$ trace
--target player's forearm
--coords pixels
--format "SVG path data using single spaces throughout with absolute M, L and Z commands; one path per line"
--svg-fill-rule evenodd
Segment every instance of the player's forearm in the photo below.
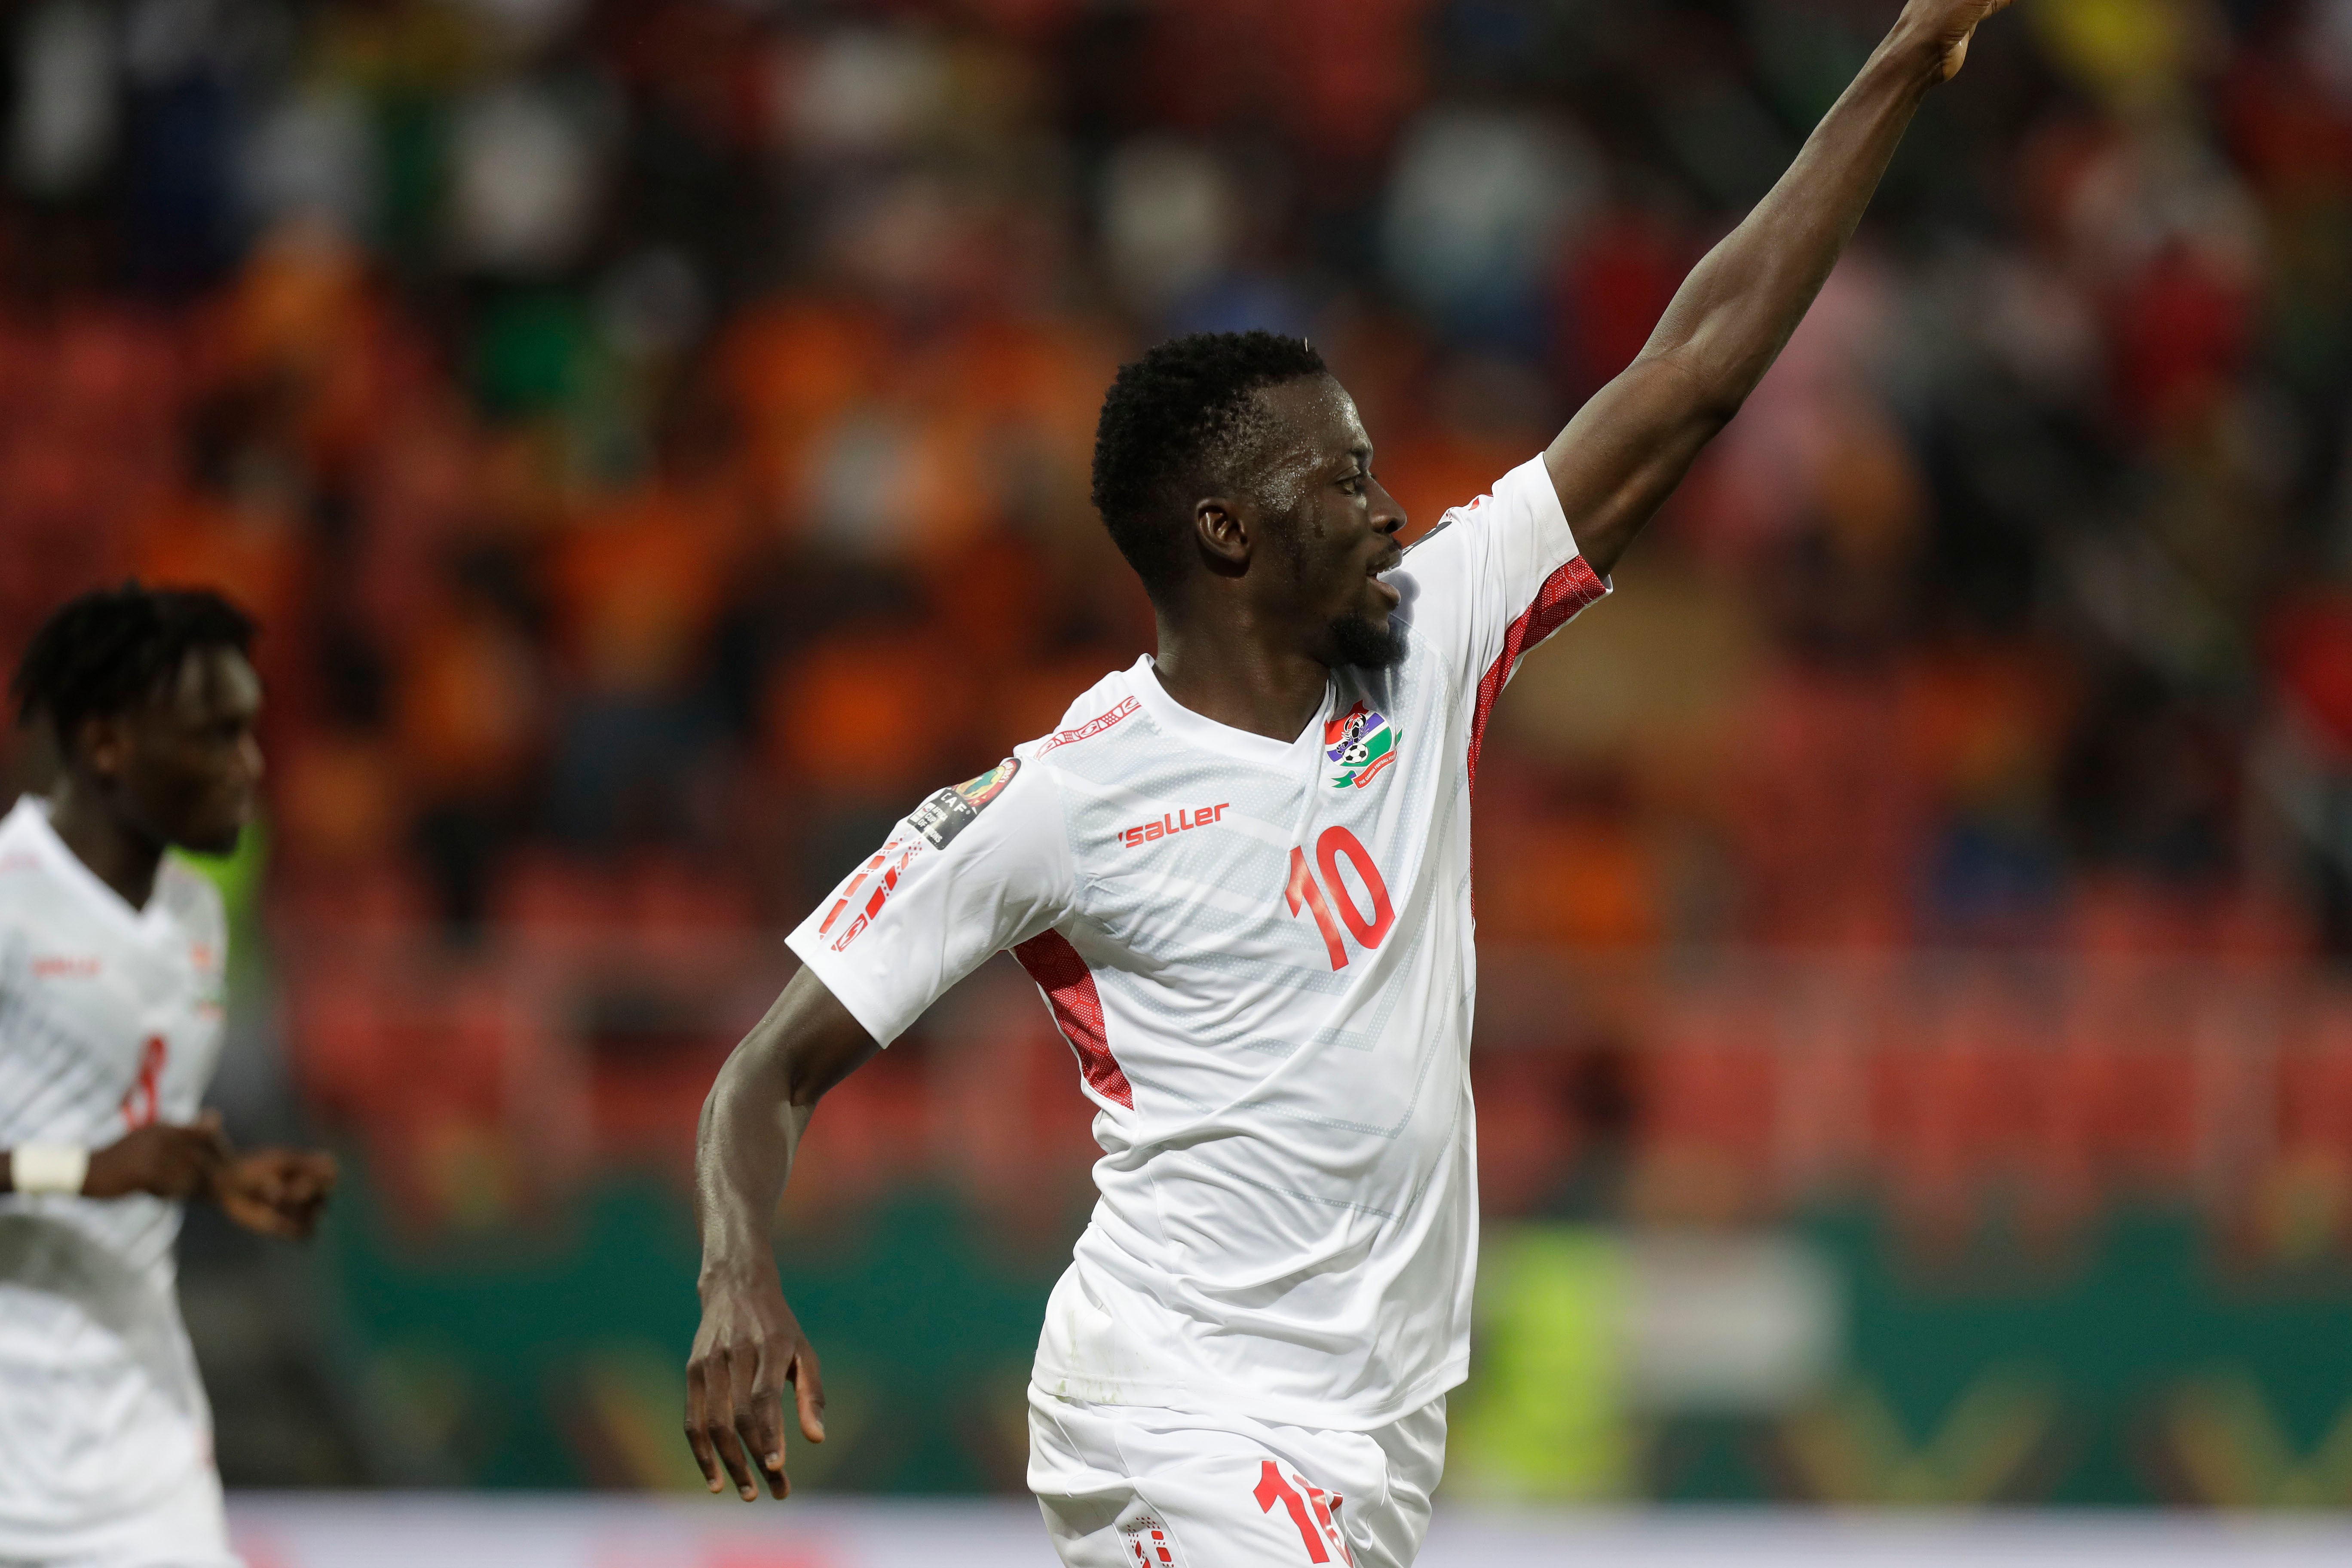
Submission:
M 755 1033 L 729 1058 L 703 1107 L 698 1139 L 696 1192 L 705 1279 L 772 1267 L 769 1225 L 783 1192 L 814 1105 L 793 1103 L 776 1042 Z
M 696 1193 L 705 1283 L 773 1268 L 769 1225 L 788 1181 L 801 1140 L 818 1100 L 879 1049 L 872 1038 L 810 970 L 801 971 L 724 1064 L 703 1109 L 698 1138 Z
M 1817 296 L 1857 226 L 1917 109 L 1941 74 L 1941 44 L 1916 19 L 1914 8 L 1906 13 L 1808 140 L 1795 163 L 1742 224 L 1702 261 L 1677 292 L 1643 357 L 1673 362 L 1684 374 L 1694 417 L 1727 421 L 1761 380 Z
M 152 1123 L 131 1131 L 110 1145 L 94 1150 L 68 1144 L 28 1143 L 0 1155 L 0 1192 L 110 1199 L 142 1194 L 177 1201 L 210 1195 L 214 1180 L 228 1150 L 216 1113 L 207 1111 L 194 1124 Z
M 1587 403 L 1547 453 L 1548 467 L 1582 553 L 1604 576 L 1769 369 L 1822 288 L 1853 234 L 1924 95 L 1941 76 L 1956 9 L 1916 1 L 1809 140 L 1793 165 L 1757 208 L 1692 271 L 1635 363 Z

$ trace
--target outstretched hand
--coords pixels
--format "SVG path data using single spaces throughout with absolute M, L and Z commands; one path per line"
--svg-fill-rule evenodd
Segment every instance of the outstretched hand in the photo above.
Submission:
M 811 1443 L 823 1443 L 824 1398 L 817 1359 L 789 1307 L 772 1268 L 761 1268 L 749 1280 L 705 1285 L 703 1316 L 688 1363 L 685 1432 L 711 1492 L 722 1489 L 721 1465 L 743 1500 L 754 1500 L 759 1491 L 754 1473 L 763 1474 L 774 1498 L 782 1499 L 791 1491 L 784 1467 L 782 1398 L 787 1383 L 793 1390 L 802 1436 Z
M 1933 29 L 1942 62 L 1939 79 L 1948 81 L 1959 72 L 1965 63 L 1975 31 L 1987 18 L 2006 8 L 2013 0 L 1912 0 L 1911 10 L 1924 14 L 1920 19 Z
M 338 1169 L 332 1154 L 270 1147 L 229 1158 L 220 1166 L 214 1182 L 214 1194 L 228 1218 L 246 1229 L 285 1239 L 302 1240 L 311 1235 L 337 1182 Z

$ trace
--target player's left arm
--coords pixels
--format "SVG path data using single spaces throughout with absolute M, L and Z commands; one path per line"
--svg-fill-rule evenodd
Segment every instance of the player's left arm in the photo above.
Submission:
M 817 1100 L 898 1037 L 935 1001 L 992 953 L 1028 939 L 1067 914 L 1075 885 L 1058 792 L 1033 761 L 1008 760 L 980 778 L 932 796 L 787 940 L 804 965 L 723 1066 L 704 1107 L 696 1149 L 696 1210 L 703 1244 L 702 1318 L 688 1363 L 687 1439 L 709 1484 L 718 1491 L 723 1471 L 748 1502 L 763 1479 L 775 1498 L 788 1495 L 782 1400 L 790 1387 L 803 1438 L 823 1442 L 824 1398 L 817 1357 L 782 1292 L 772 1228 Z
M 1806 142 L 1796 162 L 1761 203 L 1689 275 L 1636 362 L 1586 404 L 1546 453 L 1546 463 L 1570 525 L 1591 570 L 1606 577 L 1634 537 L 1679 484 L 1705 446 L 1729 422 L 1777 358 L 1821 289 L 1853 233 L 1916 110 L 1932 89 L 1958 72 L 1977 26 L 2011 0 L 1909 0 L 1890 33 Z
M 756 1478 L 764 1479 L 778 1499 L 788 1494 L 780 1397 L 786 1385 L 793 1389 L 803 1437 L 822 1443 L 824 1398 L 817 1357 L 782 1293 L 770 1230 L 817 1100 L 876 1055 L 882 1047 L 809 967 L 803 967 L 725 1063 L 703 1108 L 698 1135 L 695 1201 L 705 1253 L 698 1285 L 704 1310 L 688 1367 L 687 1438 L 700 1468 L 715 1491 L 723 1467 L 746 1501 L 756 1495 Z

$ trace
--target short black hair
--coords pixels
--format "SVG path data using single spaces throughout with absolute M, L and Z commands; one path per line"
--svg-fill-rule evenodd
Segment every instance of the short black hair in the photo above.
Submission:
M 1200 496 L 1196 489 L 1207 468 L 1234 459 L 1238 439 L 1248 432 L 1254 395 L 1261 389 L 1329 372 L 1318 353 L 1304 339 L 1255 331 L 1197 333 L 1165 342 L 1120 369 L 1101 409 L 1094 454 L 1092 498 L 1116 543 L 1154 596 L 1176 581 L 1181 563 L 1180 518 Z
M 134 580 L 113 588 L 88 591 L 58 607 L 36 632 L 10 684 L 22 725 L 47 718 L 62 746 L 85 718 L 120 713 L 154 695 L 177 675 L 191 653 L 220 647 L 248 654 L 257 628 L 250 616 L 222 595 L 205 588 L 147 588 Z

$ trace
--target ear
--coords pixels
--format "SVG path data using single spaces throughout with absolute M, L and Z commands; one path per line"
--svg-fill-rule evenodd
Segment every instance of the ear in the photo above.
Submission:
M 100 779 L 110 781 L 120 776 L 127 763 L 131 742 L 127 723 L 121 714 L 86 717 L 78 727 L 65 761 L 70 765 L 77 763 Z
M 1239 575 L 1247 569 L 1255 542 L 1250 526 L 1244 520 L 1238 503 L 1213 497 L 1198 502 L 1192 514 L 1196 542 L 1211 570 L 1225 575 Z

